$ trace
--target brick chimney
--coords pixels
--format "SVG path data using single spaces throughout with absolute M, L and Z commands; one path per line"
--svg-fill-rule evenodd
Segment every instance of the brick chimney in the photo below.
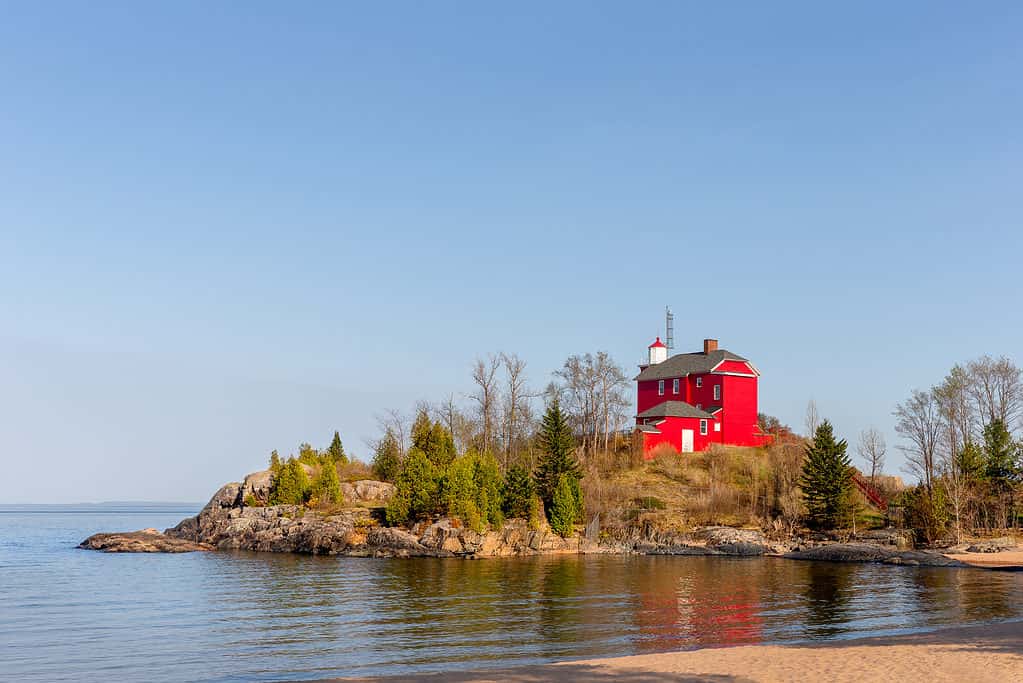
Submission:
M 718 340 L 714 339 L 704 339 L 703 345 L 704 347 L 704 353 L 705 355 L 717 350 L 718 348 Z

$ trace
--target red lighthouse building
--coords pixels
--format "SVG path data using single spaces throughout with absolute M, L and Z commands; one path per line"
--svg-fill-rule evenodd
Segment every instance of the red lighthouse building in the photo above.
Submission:
M 705 339 L 702 352 L 678 354 L 668 357 L 667 348 L 658 337 L 648 348 L 650 361 L 641 367 L 637 380 L 637 429 L 642 433 L 644 454 L 648 456 L 659 444 L 667 444 L 681 453 L 703 451 L 712 444 L 759 446 L 768 442 L 770 437 L 761 433 L 757 420 L 759 371 L 749 360 L 723 349 L 719 349 L 717 340 Z

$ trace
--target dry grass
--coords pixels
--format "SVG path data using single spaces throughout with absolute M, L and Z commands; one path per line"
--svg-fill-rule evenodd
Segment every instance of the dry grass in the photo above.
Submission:
M 714 524 L 790 529 L 798 525 L 802 514 L 802 499 L 796 486 L 803 455 L 802 448 L 794 444 L 777 444 L 767 448 L 713 447 L 704 453 L 682 454 L 667 446 L 654 449 L 653 459 L 638 466 L 605 473 L 589 470 L 583 481 L 584 498 L 588 516 L 598 512 L 608 522 L 656 520 L 661 527 L 680 528 Z M 649 498 L 657 499 L 657 504 L 647 504 Z

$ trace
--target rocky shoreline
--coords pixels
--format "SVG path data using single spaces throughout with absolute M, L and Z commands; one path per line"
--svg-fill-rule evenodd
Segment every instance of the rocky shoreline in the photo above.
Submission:
M 474 558 L 552 554 L 629 554 L 748 557 L 771 556 L 801 560 L 884 563 L 897 565 L 959 567 L 970 566 L 933 550 L 912 550 L 912 537 L 907 532 L 895 530 L 867 532 L 845 542 L 823 537 L 770 540 L 759 530 L 725 527 L 706 527 L 687 532 L 658 528 L 650 523 L 604 529 L 587 535 L 563 538 L 546 528 L 531 528 L 525 520 L 509 520 L 499 529 L 477 534 L 454 519 L 445 518 L 408 529 L 383 526 L 380 511 L 394 490 L 388 483 L 366 480 L 344 484 L 346 508 L 330 514 L 290 505 L 268 506 L 270 472 L 250 474 L 243 483 L 230 483 L 222 487 L 195 517 L 188 518 L 162 533 L 152 529 L 134 532 L 93 534 L 78 547 L 109 552 L 180 552 L 222 550 L 239 550 L 367 557 L 447 557 Z

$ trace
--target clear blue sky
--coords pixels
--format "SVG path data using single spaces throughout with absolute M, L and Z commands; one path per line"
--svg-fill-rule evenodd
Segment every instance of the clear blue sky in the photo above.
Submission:
M 0 501 L 204 500 L 223 482 L 262 467 L 271 448 L 289 452 L 303 439 L 323 446 L 337 427 L 351 450 L 366 457 L 376 412 L 470 389 L 469 366 L 476 354 L 512 350 L 528 360 L 532 385 L 542 386 L 567 354 L 602 349 L 633 367 L 673 306 L 679 350 L 694 350 L 707 335 L 760 366 L 762 408 L 799 427 L 809 397 L 852 443 L 861 428 L 877 425 L 895 442 L 890 411 L 911 389 L 936 383 L 951 364 L 988 352 L 1021 360 L 1020 261 L 1023 244 L 1023 8 L 1017 3 L 731 3 L 711 8 L 694 3 L 364 3 L 26 3 L 5 5 L 0 35 Z

